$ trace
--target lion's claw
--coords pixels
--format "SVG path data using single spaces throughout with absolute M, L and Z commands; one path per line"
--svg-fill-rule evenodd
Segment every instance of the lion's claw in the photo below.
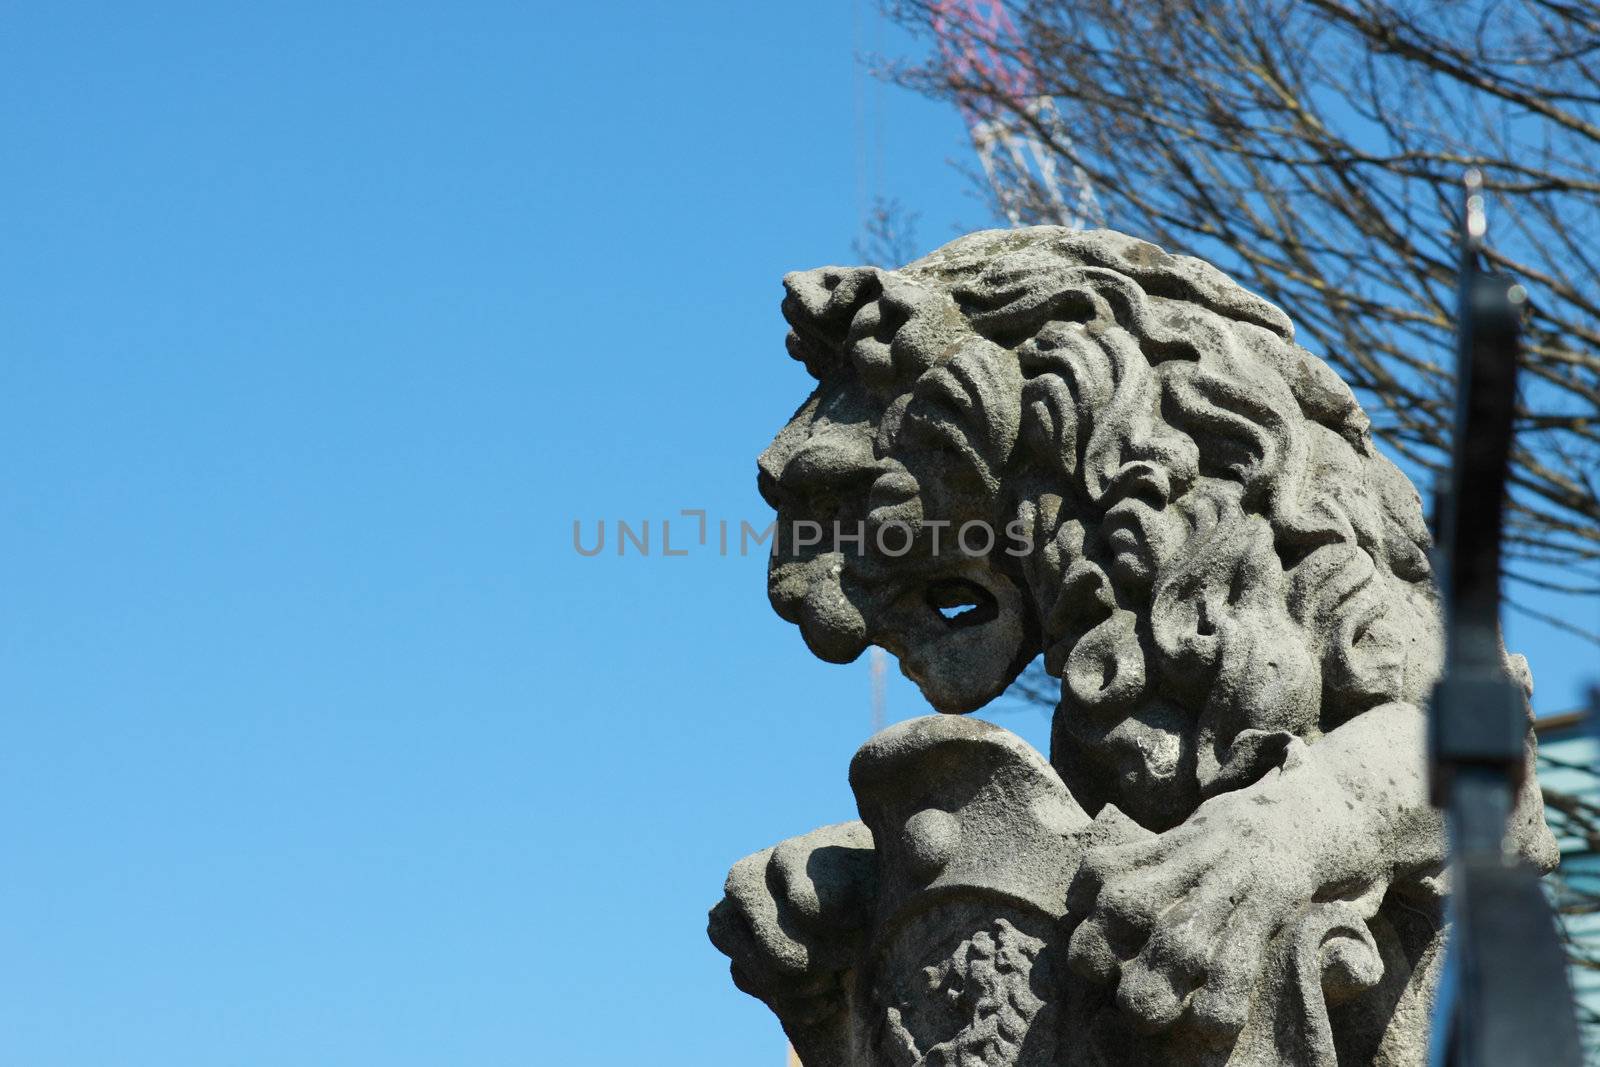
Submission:
M 1269 844 L 1269 837 L 1249 833 L 1228 805 L 1212 805 L 1211 818 L 1185 824 L 1147 841 L 1092 850 L 1081 866 L 1069 895 L 1075 912 L 1083 916 L 1069 943 L 1068 963 L 1084 977 L 1114 985 L 1118 1006 L 1147 1029 L 1161 1030 L 1183 1023 L 1220 1042 L 1236 1035 L 1244 1024 L 1254 984 L 1269 941 L 1281 926 L 1310 901 L 1315 889 L 1309 868 L 1293 851 Z

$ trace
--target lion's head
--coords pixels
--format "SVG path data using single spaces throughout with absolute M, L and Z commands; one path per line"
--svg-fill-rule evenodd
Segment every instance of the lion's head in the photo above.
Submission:
M 1438 640 L 1419 499 L 1408 480 L 1373 448 L 1366 419 L 1346 385 L 1295 342 L 1287 316 L 1208 265 L 1114 232 L 1040 228 L 972 233 L 899 270 L 824 268 L 786 277 L 789 348 L 820 384 L 760 459 L 760 489 L 780 515 L 768 586 L 775 607 L 825 660 L 850 661 L 871 643 L 890 650 L 939 711 L 971 711 L 997 696 L 1037 654 L 1063 683 L 1051 758 L 1091 810 L 1110 799 L 1150 827 L 1179 822 L 1199 799 L 1256 768 L 1291 736 L 1309 737 L 1383 701 L 1420 701 L 1436 669 Z

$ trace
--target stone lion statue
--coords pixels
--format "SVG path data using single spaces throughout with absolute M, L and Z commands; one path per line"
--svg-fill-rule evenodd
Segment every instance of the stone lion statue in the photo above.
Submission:
M 1442 946 L 1445 839 L 1426 792 L 1423 711 L 1442 653 L 1419 495 L 1372 443 L 1368 420 L 1342 380 L 1296 342 L 1287 316 L 1206 264 L 1115 232 L 1040 228 L 972 233 L 899 270 L 824 268 L 787 276 L 788 348 L 819 384 L 759 460 L 760 490 L 779 515 L 768 584 L 773 605 L 822 659 L 847 663 L 873 643 L 890 651 L 938 712 L 969 713 L 1001 694 L 1036 656 L 1061 684 L 1048 761 L 1003 729 L 940 715 L 897 725 L 868 742 L 850 768 L 863 821 L 823 829 L 742 860 L 712 914 L 711 938 L 733 961 L 734 981 L 775 1009 L 807 1067 L 1033 1064 L 1421 1064 Z M 1544 870 L 1557 858 L 1530 768 L 1513 839 Z

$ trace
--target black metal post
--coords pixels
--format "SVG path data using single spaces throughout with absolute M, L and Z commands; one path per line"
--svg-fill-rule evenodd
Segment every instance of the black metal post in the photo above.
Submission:
M 1524 774 L 1527 719 L 1522 693 L 1505 672 L 1499 626 L 1502 527 L 1515 410 L 1520 334 L 1527 296 L 1520 285 L 1482 269 L 1481 256 L 1486 229 L 1481 178 L 1474 170 L 1467 176 L 1461 259 L 1457 399 L 1452 469 L 1437 506 L 1439 581 L 1443 599 L 1446 645 L 1445 666 L 1430 708 L 1431 779 L 1435 803 L 1446 809 L 1451 834 L 1453 931 L 1435 1035 L 1434 1061 L 1458 1067 L 1578 1067 L 1581 1053 L 1564 955 L 1537 872 L 1506 849 L 1507 827 Z

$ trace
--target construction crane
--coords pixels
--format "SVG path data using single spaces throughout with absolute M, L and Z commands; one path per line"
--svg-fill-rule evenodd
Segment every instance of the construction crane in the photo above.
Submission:
M 1102 224 L 1103 216 L 1087 174 L 1075 163 L 1062 168 L 1056 153 L 1035 134 L 1035 129 L 1048 130 L 1050 141 L 1069 148 L 1071 143 L 1051 96 L 1038 90 L 1038 79 L 1023 39 L 1001 0 L 934 0 L 928 7 L 947 76 L 954 85 L 972 88 L 956 98 L 986 177 L 1002 209 L 1014 227 L 1029 222 L 1051 222 L 1077 230 Z M 1045 218 L 1024 218 L 1029 205 L 1023 192 L 1032 186 L 1048 206 Z
M 887 655 L 881 647 L 873 646 L 871 650 L 870 668 L 872 700 L 872 733 L 876 734 L 886 726 L 886 683 Z

